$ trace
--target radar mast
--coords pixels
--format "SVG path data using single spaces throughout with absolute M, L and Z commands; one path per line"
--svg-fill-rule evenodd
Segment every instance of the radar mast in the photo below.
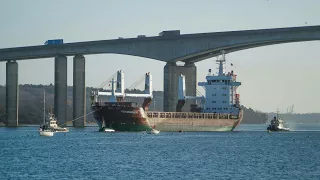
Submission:
M 218 57 L 216 61 L 218 64 L 219 62 L 219 71 L 218 75 L 221 76 L 223 76 L 223 62 L 224 64 L 226 60 L 225 57 L 225 50 L 222 50 L 221 53 L 222 53 L 221 56 L 220 61 Z

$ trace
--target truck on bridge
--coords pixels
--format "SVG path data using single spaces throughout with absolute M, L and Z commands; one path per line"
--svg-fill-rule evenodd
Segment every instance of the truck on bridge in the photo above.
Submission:
M 171 30 L 169 31 L 163 31 L 159 33 L 159 36 L 175 36 L 180 35 L 180 30 Z
M 47 40 L 45 43 L 45 45 L 56 44 L 63 44 L 63 39 L 55 39 L 53 40 Z

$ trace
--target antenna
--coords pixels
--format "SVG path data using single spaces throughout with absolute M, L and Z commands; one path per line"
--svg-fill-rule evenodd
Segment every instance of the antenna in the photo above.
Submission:
M 292 106 L 291 114 L 293 114 L 294 110 L 294 103 Z
M 225 57 L 225 51 L 223 51 L 225 50 L 221 51 L 221 57 L 219 61 L 219 55 L 217 56 L 217 60 L 216 60 L 218 63 L 227 61 L 226 60 Z
M 44 92 L 43 96 L 44 94 L 43 105 L 43 126 L 45 123 L 45 119 L 46 119 L 45 115 L 46 114 L 45 111 L 46 100 L 45 102 L 46 98 L 45 89 L 44 87 L 44 91 L 43 94 Z

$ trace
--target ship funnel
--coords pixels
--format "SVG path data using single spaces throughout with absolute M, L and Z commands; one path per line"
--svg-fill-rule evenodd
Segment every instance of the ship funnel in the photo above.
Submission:
M 179 77 L 178 82 L 178 100 L 184 100 L 186 95 L 185 86 L 185 76 L 181 74 Z
M 120 71 L 117 71 L 117 75 L 116 88 L 115 92 L 122 93 L 120 94 L 124 95 L 124 72 L 122 70 L 118 70 Z
M 150 72 L 148 72 L 147 74 L 146 72 L 145 79 L 145 92 L 146 94 L 150 94 L 152 98 L 152 76 Z

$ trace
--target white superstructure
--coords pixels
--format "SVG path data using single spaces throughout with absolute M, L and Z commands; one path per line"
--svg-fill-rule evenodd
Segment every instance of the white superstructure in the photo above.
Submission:
M 120 70 L 118 71 L 117 72 L 117 78 L 116 82 L 113 78 L 111 81 L 111 92 L 102 92 L 96 91 L 92 92 L 92 96 L 94 97 L 94 101 L 97 102 L 99 102 L 99 96 L 109 96 L 108 102 L 117 102 L 117 98 L 121 98 L 123 99 L 126 97 L 137 97 L 152 98 L 153 96 L 152 90 L 153 92 L 152 85 L 152 76 L 150 72 L 146 73 L 145 76 L 145 83 L 144 85 L 145 89 L 143 94 L 137 94 L 129 93 L 125 93 L 124 74 L 125 73 L 121 70 Z
M 236 93 L 237 88 L 242 83 L 236 81 L 236 75 L 233 71 L 226 73 L 224 71 L 224 65 L 226 61 L 224 52 L 222 52 L 221 58 L 216 60 L 219 65 L 219 71 L 216 75 L 212 74 L 210 68 L 208 74 L 206 77 L 206 81 L 198 83 L 199 86 L 203 86 L 205 90 L 205 97 L 203 96 L 193 97 L 185 95 L 185 75 L 180 75 L 179 80 L 179 100 L 192 99 L 201 99 L 201 105 L 200 103 L 201 112 L 208 113 L 225 113 L 238 114 L 240 110 L 240 95 Z

